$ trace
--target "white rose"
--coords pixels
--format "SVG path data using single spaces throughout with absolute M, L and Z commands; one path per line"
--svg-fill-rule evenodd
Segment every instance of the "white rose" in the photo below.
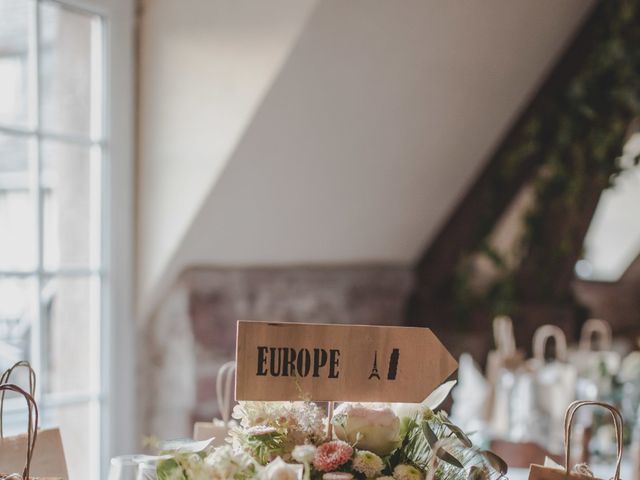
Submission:
M 342 403 L 335 411 L 332 422 L 336 436 L 340 439 L 356 446 L 360 449 L 368 450 L 382 456 L 387 455 L 400 446 L 401 441 L 400 434 L 400 421 L 391 408 L 383 406 L 371 407 L 356 403 Z
M 265 474 L 266 480 L 298 480 L 302 478 L 302 465 L 294 465 L 288 464 L 280 457 L 278 457 L 268 464 L 265 469 Z

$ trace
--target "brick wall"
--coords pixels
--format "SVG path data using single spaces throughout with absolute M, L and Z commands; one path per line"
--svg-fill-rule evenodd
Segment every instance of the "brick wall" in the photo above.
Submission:
M 221 365 L 235 356 L 235 323 L 237 319 L 250 320 L 387 325 L 403 324 L 405 302 L 411 287 L 412 271 L 403 267 L 364 266 L 360 267 L 223 269 L 217 268 L 194 268 L 185 272 L 171 293 L 167 297 L 145 329 L 146 344 L 141 362 L 143 405 L 142 432 L 164 438 L 173 438 L 188 435 L 194 420 L 211 419 L 216 413 L 215 375 Z
M 365 267 L 240 269 L 194 268 L 185 272 L 144 329 L 145 344 L 140 357 L 142 420 L 141 432 L 164 438 L 174 438 L 189 435 L 194 420 L 208 420 L 216 415 L 215 375 L 221 365 L 235 356 L 235 323 L 237 319 L 254 320 L 392 325 L 404 324 L 406 300 L 412 285 L 412 272 L 408 267 Z M 588 316 L 602 318 L 611 322 L 615 334 L 631 339 L 640 334 L 640 259 L 638 259 L 618 283 L 606 283 L 574 281 L 574 290 L 578 299 L 589 311 Z M 484 323 L 474 318 L 466 328 L 453 326 L 436 328 L 436 333 L 455 355 L 463 351 L 470 351 L 482 363 L 491 344 L 490 320 L 488 316 Z M 571 338 L 577 337 L 578 327 L 569 321 L 572 314 L 561 309 L 546 311 L 544 306 L 533 306 L 525 310 L 529 314 L 517 319 L 516 329 L 520 346 L 528 346 L 533 329 L 542 323 L 551 322 L 562 325 Z

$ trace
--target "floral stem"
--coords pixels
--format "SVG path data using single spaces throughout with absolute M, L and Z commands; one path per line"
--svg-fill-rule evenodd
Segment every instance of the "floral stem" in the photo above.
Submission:
M 331 440 L 333 436 L 333 430 L 332 419 L 334 411 L 334 404 L 333 400 L 328 402 L 327 415 L 327 434 L 328 440 Z

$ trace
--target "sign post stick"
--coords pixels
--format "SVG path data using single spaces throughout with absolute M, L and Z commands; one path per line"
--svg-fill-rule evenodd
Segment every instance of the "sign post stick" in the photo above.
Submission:
M 333 433 L 332 419 L 334 411 L 334 406 L 335 402 L 334 401 L 330 401 L 328 402 L 327 413 L 327 421 L 328 419 L 327 428 L 327 434 L 329 442 L 332 439 Z

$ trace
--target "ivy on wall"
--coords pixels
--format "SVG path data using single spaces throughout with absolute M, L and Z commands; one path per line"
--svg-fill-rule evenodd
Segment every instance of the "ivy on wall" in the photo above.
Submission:
M 490 212 L 497 207 L 496 192 L 512 179 L 520 163 L 534 155 L 540 168 L 534 178 L 535 205 L 524 215 L 522 233 L 518 248 L 523 258 L 516 267 L 509 266 L 504 256 L 490 248 L 488 238 L 494 227 L 494 221 L 479 222 L 473 249 L 462 254 L 454 275 L 453 288 L 454 303 L 460 314 L 466 316 L 472 311 L 479 308 L 495 313 L 513 313 L 518 307 L 528 303 L 565 304 L 572 302 L 570 285 L 575 262 L 580 256 L 584 237 L 600 194 L 620 171 L 619 159 L 632 120 L 640 114 L 640 0 L 606 0 L 598 4 L 590 28 L 589 46 L 571 76 L 565 80 L 562 87 L 543 97 L 514 132 L 508 147 L 499 153 L 502 167 L 494 174 L 493 189 L 487 189 L 482 203 L 487 219 L 491 218 Z M 472 288 L 470 259 L 479 254 L 490 260 L 499 272 L 498 278 L 480 295 Z

